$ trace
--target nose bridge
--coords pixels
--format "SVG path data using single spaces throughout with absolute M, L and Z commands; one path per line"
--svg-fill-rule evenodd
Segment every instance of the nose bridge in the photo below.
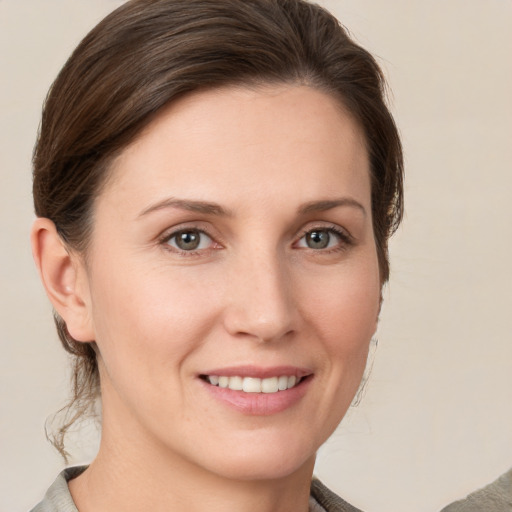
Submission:
M 263 341 L 271 341 L 279 339 L 294 329 L 294 309 L 291 284 L 289 272 L 284 258 L 276 250 L 254 250 L 240 256 L 231 277 L 230 293 L 231 303 L 226 315 L 226 328 L 233 335 L 245 335 Z

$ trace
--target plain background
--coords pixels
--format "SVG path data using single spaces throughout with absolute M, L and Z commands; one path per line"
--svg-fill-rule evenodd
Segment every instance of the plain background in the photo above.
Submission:
M 377 55 L 393 90 L 391 104 L 403 136 L 407 169 L 405 222 L 391 244 L 392 278 L 387 290 L 378 334 L 379 344 L 366 394 L 359 406 L 351 409 L 344 422 L 318 456 L 317 474 L 343 497 L 368 512 L 433 511 L 487 483 L 512 466 L 512 339 L 510 332 L 512 301 L 512 165 L 512 0 L 334 0 L 321 2 L 333 11 L 361 44 Z M 0 287 L 0 511 L 26 511 L 37 502 L 64 464 L 45 440 L 43 426 L 46 417 L 62 405 L 67 392 L 67 361 L 54 332 L 49 306 L 33 267 L 27 235 L 33 218 L 31 199 L 31 154 L 45 92 L 72 49 L 92 26 L 121 2 L 117 0 L 0 0 L 0 228 L 1 232 Z M 84 462 L 94 451 L 94 440 L 76 444 L 74 463 Z

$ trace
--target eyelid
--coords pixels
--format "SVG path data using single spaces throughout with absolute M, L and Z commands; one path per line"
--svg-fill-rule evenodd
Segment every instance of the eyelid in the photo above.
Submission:
M 205 238 L 207 239 L 206 244 L 208 245 L 212 243 L 213 239 L 207 234 L 205 232 L 194 229 L 185 230 L 179 231 L 173 234 L 168 238 L 166 243 L 170 246 L 179 251 L 187 252 L 191 252 L 203 250 L 208 249 L 205 247 L 201 247 L 205 241 L 201 239 Z M 178 245 L 177 238 L 186 233 L 193 233 L 199 235 L 199 246 L 197 249 L 187 250 L 181 249 Z M 176 245 L 170 243 L 176 239 Z
M 201 222 L 191 224 L 187 222 L 181 225 L 174 226 L 163 231 L 157 238 L 158 244 L 164 247 L 164 249 L 175 254 L 185 256 L 192 256 L 203 255 L 210 251 L 220 249 L 224 247 L 223 241 L 218 242 L 219 236 L 213 234 L 211 228 L 206 224 Z M 300 247 L 300 249 L 307 249 L 319 253 L 328 253 L 343 250 L 350 246 L 355 244 L 356 240 L 347 229 L 336 224 L 330 223 L 326 224 L 322 223 L 310 223 L 300 231 L 293 245 L 295 246 L 309 233 L 316 230 L 327 231 L 334 234 L 340 241 L 335 247 L 330 247 L 322 249 L 315 249 L 307 247 Z M 196 231 L 208 237 L 211 241 L 210 247 L 192 250 L 182 250 L 177 247 L 171 246 L 168 242 L 174 237 L 186 231 Z
M 347 238 L 354 239 L 354 238 L 348 229 L 337 224 L 330 222 L 326 222 L 320 221 L 318 222 L 311 222 L 301 229 L 300 232 L 299 237 L 302 237 L 308 233 L 312 231 L 319 230 L 325 230 L 334 232 L 339 233 Z
M 342 250 L 347 247 L 355 244 L 355 239 L 348 230 L 338 225 L 332 224 L 320 224 L 308 226 L 302 229 L 295 243 L 296 244 L 302 240 L 307 234 L 316 231 L 326 231 L 335 234 L 340 240 L 339 246 L 322 249 L 314 249 L 306 247 L 300 247 L 305 249 L 309 249 L 313 251 L 326 253 L 331 251 Z
M 208 251 L 222 249 L 222 244 L 217 241 L 217 237 L 212 234 L 210 229 L 202 223 L 196 224 L 188 224 L 175 226 L 164 231 L 158 236 L 157 241 L 164 249 L 172 253 L 183 256 L 193 256 L 207 253 Z M 186 251 L 168 244 L 170 240 L 180 234 L 188 231 L 195 231 L 208 237 L 211 241 L 210 247 L 205 248 Z

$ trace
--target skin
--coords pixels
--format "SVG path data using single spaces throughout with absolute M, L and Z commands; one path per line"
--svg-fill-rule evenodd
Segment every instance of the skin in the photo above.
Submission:
M 381 286 L 371 215 L 369 164 L 363 135 L 357 124 L 332 97 L 306 86 L 268 86 L 257 88 L 226 88 L 193 94 L 172 104 L 114 161 L 110 179 L 95 202 L 94 229 L 86 260 L 63 247 L 50 220 L 37 219 L 32 234 L 35 258 L 51 300 L 77 341 L 97 341 L 103 408 L 102 440 L 99 454 L 88 470 L 70 483 L 71 493 L 81 512 L 153 510 L 197 511 L 202 510 L 271 511 L 306 510 L 316 451 L 340 423 L 358 387 L 365 366 L 369 343 L 377 324 Z M 306 392 L 295 404 L 276 414 L 245 414 L 212 397 L 199 375 L 211 369 L 250 364 L 259 368 L 289 365 L 307 369 L 310 374 Z M 180 250 L 171 235 L 183 229 L 204 231 L 199 249 L 191 252 Z M 213 202 L 225 211 L 189 211 L 182 203 L 169 205 L 170 200 Z M 310 247 L 306 234 L 316 229 L 329 238 L 328 248 Z

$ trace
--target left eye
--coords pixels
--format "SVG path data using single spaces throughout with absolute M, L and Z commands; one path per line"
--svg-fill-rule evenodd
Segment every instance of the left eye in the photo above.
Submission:
M 313 229 L 305 234 L 298 242 L 298 247 L 304 247 L 318 250 L 332 248 L 339 244 L 341 240 L 340 234 L 331 229 Z
M 181 251 L 192 251 L 206 249 L 211 246 L 212 242 L 213 242 L 211 238 L 203 232 L 195 229 L 190 229 L 177 232 L 169 237 L 166 243 L 172 247 Z

